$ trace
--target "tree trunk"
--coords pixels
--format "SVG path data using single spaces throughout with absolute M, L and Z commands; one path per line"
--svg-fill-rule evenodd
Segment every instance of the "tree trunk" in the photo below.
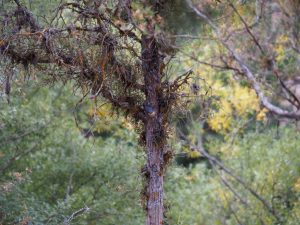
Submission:
M 147 116 L 145 123 L 145 135 L 147 159 L 146 172 L 147 172 L 146 179 L 146 210 L 147 216 L 146 221 L 146 225 L 158 225 L 163 224 L 163 211 L 164 213 L 163 200 L 164 195 L 163 188 L 164 162 L 164 147 L 166 143 L 165 130 L 163 122 L 164 114 L 160 112 L 159 105 L 161 85 L 161 79 L 160 68 L 163 58 L 159 53 L 156 41 L 153 37 L 144 35 L 142 38 L 142 50 L 143 72 L 146 90 L 146 100 L 144 105 Z
M 146 225 L 159 225 L 163 224 L 163 214 L 164 210 L 163 205 L 163 172 L 162 174 L 163 158 L 162 149 L 158 149 L 157 147 L 153 145 L 153 129 L 151 130 L 153 123 L 149 122 L 147 126 L 149 130 L 146 133 L 146 141 L 147 143 L 146 147 L 147 151 L 147 165 L 149 176 L 148 180 L 147 195 L 148 196 L 147 203 L 147 218 Z

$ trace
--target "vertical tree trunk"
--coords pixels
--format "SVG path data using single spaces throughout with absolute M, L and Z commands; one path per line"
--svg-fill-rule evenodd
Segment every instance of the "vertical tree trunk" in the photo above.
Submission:
M 144 35 L 142 38 L 142 49 L 143 71 L 146 90 L 146 100 L 145 104 L 150 110 L 147 115 L 147 118 L 145 122 L 145 134 L 147 158 L 147 163 L 146 167 L 147 171 L 146 192 L 146 213 L 147 211 L 146 225 L 158 225 L 163 224 L 163 213 L 164 209 L 163 204 L 163 173 L 164 161 L 163 156 L 166 139 L 164 133 L 163 114 L 159 109 L 159 101 L 161 82 L 160 66 L 163 58 L 159 53 L 156 41 L 153 37 Z

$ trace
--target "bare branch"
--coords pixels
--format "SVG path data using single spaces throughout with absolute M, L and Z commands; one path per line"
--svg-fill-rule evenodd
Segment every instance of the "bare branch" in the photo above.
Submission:
M 238 16 L 244 25 L 246 29 L 246 30 L 253 40 L 256 45 L 260 50 L 262 54 L 266 54 L 265 53 L 263 49 L 259 43 L 257 39 L 254 35 L 250 29 L 250 28 L 247 23 L 241 15 L 233 4 L 230 0 L 227 0 L 227 2 L 228 2 L 230 6 Z
M 271 103 L 267 97 L 265 95 L 258 82 L 257 82 L 253 73 L 248 66 L 241 58 L 236 52 L 221 36 L 219 29 L 215 24 L 215 23 L 196 7 L 192 4 L 191 0 L 186 0 L 190 7 L 196 14 L 207 22 L 215 33 L 222 45 L 229 51 L 233 58 L 238 64 L 241 68 L 241 72 L 244 74 L 251 85 L 263 106 L 269 110 L 271 112 L 279 116 L 289 118 L 295 119 L 299 119 L 300 117 L 300 112 L 296 110 L 295 111 L 291 111 L 285 110 Z
M 69 225 L 72 220 L 81 215 L 89 211 L 90 209 L 89 207 L 85 206 L 85 207 L 78 210 L 73 213 L 72 214 L 69 218 L 65 219 L 64 224 L 65 225 Z

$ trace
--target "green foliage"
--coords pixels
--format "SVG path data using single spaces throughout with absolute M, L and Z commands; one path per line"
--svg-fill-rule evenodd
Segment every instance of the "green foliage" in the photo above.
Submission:
M 241 137 L 236 138 L 234 143 L 211 143 L 209 147 L 209 151 L 216 152 L 227 145 L 227 152 L 219 152 L 219 156 L 227 168 L 229 168 L 244 181 L 247 187 L 252 189 L 270 205 L 280 220 L 282 224 L 291 224 L 295 225 L 299 223 L 299 214 L 300 210 L 299 199 L 300 188 L 299 181 L 300 174 L 299 165 L 300 161 L 299 157 L 295 157 L 299 152 L 299 133 L 292 128 L 279 128 L 279 135 L 275 129 L 269 129 L 261 133 L 254 132 L 250 132 Z M 168 175 L 169 181 L 167 184 L 167 196 L 172 207 L 169 213 L 170 224 L 244 224 L 248 225 L 259 224 L 277 224 L 278 222 L 275 218 L 268 210 L 266 206 L 246 188 L 230 175 L 214 166 L 211 168 L 202 163 L 190 168 L 184 169 L 176 167 L 171 170 Z M 224 180 L 228 183 L 235 193 L 225 185 Z
M 72 112 L 80 97 L 72 94 L 68 85 L 64 87 L 54 86 L 51 91 L 45 88 L 37 88 L 33 82 L 26 82 L 26 85 L 15 85 L 9 106 L 4 98 L 0 101 L 3 108 L 0 113 L 1 133 L 0 131 L 1 147 L 0 166 L 2 174 L 0 184 L 0 224 L 27 224 L 26 221 L 32 224 L 61 224 L 71 216 L 76 211 L 87 206 L 90 210 L 74 218 L 74 222 L 81 224 L 103 224 L 141 224 L 143 219 L 143 213 L 139 205 L 140 178 L 138 176 L 141 158 L 136 151 L 137 146 L 132 141 L 137 138 L 131 131 L 124 129 L 117 133 L 118 139 L 113 135 L 105 138 L 89 139 L 84 138 L 80 131 L 76 126 Z M 81 118 L 85 107 L 87 110 L 89 105 L 81 106 Z

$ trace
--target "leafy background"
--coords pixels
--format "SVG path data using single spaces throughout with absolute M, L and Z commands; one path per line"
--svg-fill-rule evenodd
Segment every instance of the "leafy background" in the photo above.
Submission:
M 74 89 L 72 83 L 44 84 L 43 74 L 35 74 L 30 68 L 26 71 L 20 70 L 14 71 L 12 91 L 8 105 L 6 95 L 1 91 L 0 106 L 0 224 L 132 224 L 143 224 L 144 216 L 140 194 L 143 180 L 140 172 L 145 160 L 144 152 L 138 147 L 138 138 L 129 120 L 121 115 L 112 114 L 109 105 L 98 107 L 92 100 L 84 99 L 78 90 Z M 243 224 L 247 225 L 264 224 L 277 224 L 298 225 L 300 218 L 300 166 L 298 129 L 294 121 L 279 124 L 275 117 L 260 105 L 253 90 L 242 80 L 236 80 L 228 72 L 216 71 L 209 67 L 194 62 L 186 53 L 193 54 L 199 60 L 210 58 L 224 50 L 212 41 L 205 42 L 197 40 L 187 42 L 181 41 L 185 54 L 179 52 L 174 60 L 172 72 L 183 71 L 192 68 L 196 75 L 195 82 L 202 85 L 200 90 L 205 101 L 200 98 L 193 103 L 189 111 L 178 110 L 172 119 L 173 128 L 169 143 L 174 152 L 174 159 L 169 167 L 166 177 L 166 213 L 168 217 L 166 224 Z M 279 31 L 270 45 L 282 70 L 290 77 L 299 69 L 298 58 L 287 46 L 287 36 Z M 196 35 L 208 33 L 204 27 L 195 27 L 193 17 L 187 7 L 183 13 L 180 0 L 172 8 L 173 14 L 168 15 L 170 30 L 183 34 L 182 27 L 173 21 L 176 16 L 186 24 L 186 30 Z M 41 17 L 52 10 L 58 1 L 23 1 L 35 12 L 41 23 L 48 22 Z M 222 169 L 202 155 L 190 148 L 189 142 L 196 145 L 201 142 L 203 148 L 223 164 Z M 203 5 L 213 17 L 220 14 L 213 1 L 204 1 Z M 239 9 L 246 18 L 251 17 L 251 13 L 242 5 Z M 1 1 L 2 9 L 8 10 L 12 6 L 9 2 Z M 265 79 L 269 84 L 276 86 L 272 79 Z M 1 73 L 4 73 L 4 62 L 0 63 Z M 231 20 L 239 26 L 237 18 Z M 248 7 L 255 7 L 250 0 Z M 82 210 L 79 215 L 74 215 L 78 210 Z M 253 69 L 260 70 L 253 64 Z M 259 32 L 263 34 L 263 26 Z M 240 46 L 241 50 L 247 47 Z M 230 173 L 223 169 L 228 168 Z

